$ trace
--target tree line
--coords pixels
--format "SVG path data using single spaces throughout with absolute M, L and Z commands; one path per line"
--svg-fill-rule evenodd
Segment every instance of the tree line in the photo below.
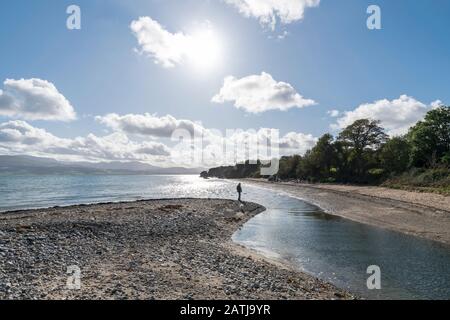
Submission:
M 305 182 L 318 183 L 322 182 L 331 183 L 378 184 L 408 176 L 424 180 L 437 181 L 447 187 L 450 181 L 449 175 L 450 159 L 450 107 L 442 106 L 428 112 L 424 119 L 411 128 L 408 133 L 402 136 L 389 137 L 379 121 L 364 119 L 358 120 L 344 129 L 335 137 L 330 134 L 325 134 L 320 138 L 315 146 L 304 155 L 285 156 L 280 159 L 280 167 L 277 175 L 267 178 L 274 180 L 297 180 Z M 215 168 L 201 174 L 205 177 L 236 178 L 259 178 L 260 160 L 253 164 L 249 161 L 234 166 Z

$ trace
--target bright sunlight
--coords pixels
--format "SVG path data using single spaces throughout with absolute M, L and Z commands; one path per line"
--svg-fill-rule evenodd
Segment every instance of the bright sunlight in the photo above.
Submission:
M 210 71 L 217 68 L 221 63 L 223 56 L 223 49 L 220 37 L 212 28 L 209 27 L 201 30 L 197 30 L 191 34 L 190 47 L 188 51 L 188 59 L 191 65 L 198 71 L 205 72 Z

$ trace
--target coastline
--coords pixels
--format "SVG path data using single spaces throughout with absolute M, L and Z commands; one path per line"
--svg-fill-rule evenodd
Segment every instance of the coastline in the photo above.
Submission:
M 421 193 L 377 187 L 352 186 L 319 184 L 314 185 L 286 182 L 270 182 L 260 179 L 243 179 L 246 184 L 263 187 L 269 190 L 285 192 L 287 194 L 318 206 L 327 213 L 362 223 L 399 232 L 450 245 L 450 198 L 442 195 Z
M 243 210 L 236 201 L 216 199 L 167 199 L 157 200 L 84 205 L 12 212 L 0 215 L 0 299 L 92 299 L 96 300 L 125 299 L 207 299 L 266 299 L 270 300 L 287 299 L 354 299 L 353 295 L 315 278 L 276 261 L 272 261 L 232 242 L 231 237 L 242 225 L 266 209 L 256 204 L 246 203 Z M 67 288 L 68 266 L 78 266 L 81 272 L 81 290 L 71 290 Z

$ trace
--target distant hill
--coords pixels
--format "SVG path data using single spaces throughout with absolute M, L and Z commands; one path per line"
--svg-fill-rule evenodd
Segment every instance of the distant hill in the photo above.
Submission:
M 152 175 L 163 174 L 199 174 L 203 169 L 192 169 L 179 167 L 171 168 L 162 168 L 139 162 L 103 162 L 99 163 L 79 162 L 68 162 L 58 161 L 53 159 L 29 156 L 12 156 L 0 155 L 0 174 L 95 174 L 99 175 L 112 174 L 148 174 Z

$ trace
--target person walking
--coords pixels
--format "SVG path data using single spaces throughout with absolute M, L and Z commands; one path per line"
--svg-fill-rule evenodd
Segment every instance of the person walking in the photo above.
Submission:
M 241 183 L 239 183 L 237 187 L 237 191 L 239 196 L 238 197 L 238 201 L 241 202 L 242 202 L 241 200 L 241 196 L 242 192 L 243 192 Z

